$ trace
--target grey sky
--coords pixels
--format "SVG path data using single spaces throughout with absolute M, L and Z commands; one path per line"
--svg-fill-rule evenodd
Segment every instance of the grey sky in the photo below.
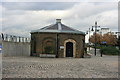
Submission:
M 93 2 L 90 3 L 86 2 L 75 3 L 71 2 L 62 2 L 64 3 L 50 2 L 45 3 L 37 2 L 4 2 L 1 6 L 0 4 L 0 9 L 2 9 L 3 17 L 0 17 L 0 22 L 2 22 L 3 32 L 5 33 L 17 35 L 27 36 L 31 35 L 28 33 L 32 30 L 38 29 L 48 25 L 50 24 L 54 24 L 56 18 L 61 18 L 63 23 L 74 28 L 84 32 L 86 32 L 86 29 L 87 31 L 89 27 L 93 26 L 95 21 L 98 21 L 98 25 L 99 25 L 102 27 L 107 27 L 114 31 L 117 31 L 118 29 L 117 22 L 118 24 L 118 6 L 116 2 L 101 2 L 97 3 Z
M 120 0 L 2 0 L 2 2 L 118 2 Z
M 37 2 L 39 3 L 35 2 L 26 2 L 28 3 L 24 2 L 11 2 L 13 3 L 8 2 L 4 2 L 3 4 L 3 8 L 4 7 L 10 10 L 28 10 L 35 11 L 39 10 L 37 11 L 42 10 L 63 10 L 71 7 L 75 4 L 78 4 L 74 2 L 65 2 L 67 3 L 63 2 L 53 2 L 55 3 L 51 2 Z

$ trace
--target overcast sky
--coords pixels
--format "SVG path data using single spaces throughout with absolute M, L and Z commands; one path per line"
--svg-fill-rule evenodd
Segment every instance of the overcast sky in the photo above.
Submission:
M 103 27 L 107 27 L 111 29 L 113 31 L 117 31 L 118 29 L 118 3 L 116 2 L 3 2 L 5 3 L 0 3 L 0 11 L 2 8 L 2 16 L 0 16 L 0 22 L 2 22 L 2 32 L 9 34 L 12 34 L 22 36 L 30 36 L 30 31 L 33 30 L 39 29 L 43 27 L 48 25 L 53 24 L 57 21 L 54 20 L 58 18 L 62 19 L 62 23 L 69 26 L 79 30 L 85 32 L 87 31 L 89 27 L 93 26 L 95 21 L 97 21 L 99 26 Z

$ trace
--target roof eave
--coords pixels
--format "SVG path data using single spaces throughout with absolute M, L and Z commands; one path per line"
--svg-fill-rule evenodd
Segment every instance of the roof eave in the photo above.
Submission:
M 38 31 L 33 31 L 29 33 L 63 33 L 76 34 L 81 34 L 85 35 L 85 33 L 80 31 L 75 31 L 77 32 L 73 31 L 63 31 L 53 30 L 55 31 L 51 30 L 42 30 Z

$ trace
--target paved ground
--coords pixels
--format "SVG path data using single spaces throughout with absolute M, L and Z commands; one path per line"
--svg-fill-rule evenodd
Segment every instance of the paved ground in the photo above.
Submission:
M 98 53 L 97 56 L 92 56 L 92 58 L 48 58 L 30 57 L 3 57 L 3 61 L 2 59 L 3 65 L 2 63 L 3 67 L 2 68 L 3 78 L 117 78 L 118 76 L 118 57 L 116 56 L 107 56 L 99 57 Z
M 3 74 L 3 78 L 21 78 L 117 78 L 118 76 L 118 66 L 117 57 L 115 56 L 103 56 L 105 57 L 100 58 L 102 57 L 85 58 L 84 59 L 76 58 L 61 58 L 55 59 L 51 58 L 47 58 L 29 57 L 23 57 L 25 58 L 19 57 L 4 57 L 3 60 Z

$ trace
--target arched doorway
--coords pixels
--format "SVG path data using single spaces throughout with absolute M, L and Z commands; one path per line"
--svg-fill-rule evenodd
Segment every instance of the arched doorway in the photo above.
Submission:
M 73 57 L 73 43 L 71 42 L 67 42 L 66 45 L 66 57 Z
M 64 41 L 64 57 L 76 57 L 76 41 L 72 39 L 68 39 Z M 69 52 L 70 50 L 70 55 L 68 54 Z

